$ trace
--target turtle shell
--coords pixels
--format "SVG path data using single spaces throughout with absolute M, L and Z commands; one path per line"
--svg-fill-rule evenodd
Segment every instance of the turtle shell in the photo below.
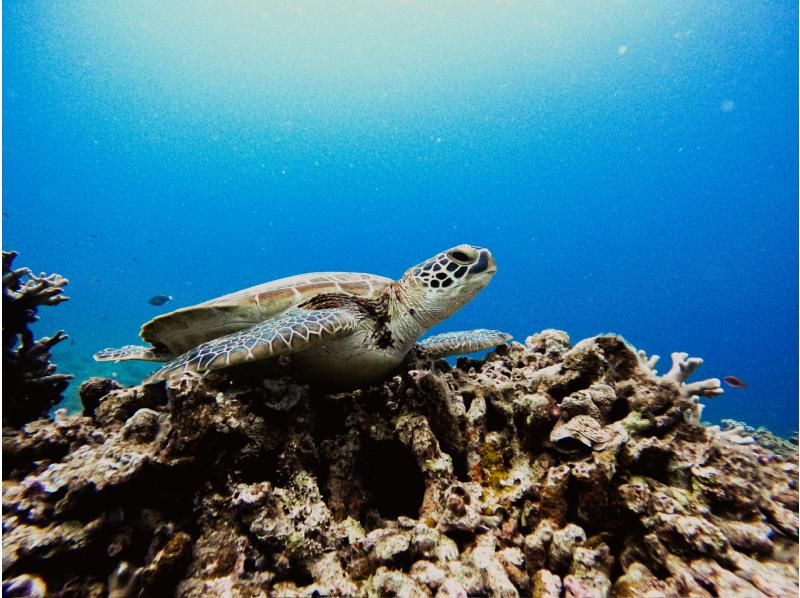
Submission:
M 298 275 L 280 279 L 252 287 L 192 306 L 186 307 L 157 317 L 144 324 L 140 332 L 141 338 L 156 346 L 163 346 L 175 354 L 181 354 L 204 342 L 247 328 L 273 317 L 315 296 L 326 293 L 340 293 L 370 299 L 375 297 L 393 280 L 381 276 L 359 273 L 322 272 Z

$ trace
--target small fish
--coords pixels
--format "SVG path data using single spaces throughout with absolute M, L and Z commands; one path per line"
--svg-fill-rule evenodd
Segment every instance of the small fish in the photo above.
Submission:
M 723 381 L 728 385 L 735 388 L 747 388 L 747 384 L 736 376 L 723 376 Z
M 155 306 L 160 306 L 166 304 L 174 298 L 172 296 L 164 295 L 157 295 L 152 297 L 148 301 L 149 304 Z
M 95 234 L 89 233 L 89 237 L 96 240 L 97 238 L 97 236 Z

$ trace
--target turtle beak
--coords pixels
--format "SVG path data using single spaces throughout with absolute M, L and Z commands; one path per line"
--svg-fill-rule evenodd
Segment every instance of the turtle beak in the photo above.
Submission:
M 469 272 L 472 274 L 484 273 L 492 276 L 496 271 L 496 264 L 492 255 L 487 249 L 481 249 L 477 260 L 474 265 L 470 267 Z
M 487 268 L 486 273 L 492 275 L 497 271 L 496 262 L 491 254 L 487 249 L 486 253 L 488 254 L 488 264 Z

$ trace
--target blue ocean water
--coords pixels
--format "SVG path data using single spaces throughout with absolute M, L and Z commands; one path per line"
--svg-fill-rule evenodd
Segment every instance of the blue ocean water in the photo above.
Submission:
M 437 331 L 490 327 L 508 330 L 519 340 L 546 327 L 567 330 L 574 341 L 602 332 L 617 332 L 639 348 L 662 355 L 662 372 L 674 350 L 705 358 L 697 377 L 736 375 L 750 385 L 709 402 L 705 415 L 710 421 L 729 416 L 788 435 L 798 428 L 797 4 L 749 0 L 659 1 L 404 2 L 108 1 L 3 1 L 3 248 L 20 251 L 17 264 L 68 276 L 70 302 L 43 311 L 35 333 L 46 336 L 63 327 L 71 337 L 55 350 L 59 370 L 78 374 L 69 397 L 74 405 L 77 382 L 91 375 L 112 375 L 133 384 L 151 365 L 95 364 L 90 355 L 99 348 L 136 342 L 140 323 L 164 312 L 282 276 L 311 271 L 365 271 L 394 277 L 442 249 L 464 242 L 492 248 L 499 270 L 489 287 Z M 174 295 L 174 301 L 159 308 L 146 302 L 154 294 Z

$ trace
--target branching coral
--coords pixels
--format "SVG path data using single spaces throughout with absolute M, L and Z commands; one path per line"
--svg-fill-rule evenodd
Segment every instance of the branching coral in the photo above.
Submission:
M 675 353 L 671 371 L 659 378 L 654 362 L 616 336 L 593 337 L 571 347 L 565 333 L 547 330 L 522 344 L 502 347 L 482 361 L 461 358 L 456 367 L 420 360 L 381 386 L 337 395 L 323 395 L 284 378 L 263 382 L 256 371 L 187 376 L 166 386 L 124 388 L 96 379 L 82 385 L 85 416 L 59 414 L 51 424 L 37 422 L 4 437 L 4 446 L 20 446 L 4 484 L 4 573 L 10 583 L 37 591 L 64 586 L 77 594 L 213 596 L 248 595 L 429 596 L 778 596 L 791 595 L 796 586 L 797 518 L 797 455 L 780 456 L 736 433 L 701 425 L 696 415 L 700 397 L 720 394 L 718 381 L 686 382 L 700 361 Z
M 702 365 L 703 361 L 701 358 L 690 358 L 687 353 L 680 353 L 676 352 L 671 354 L 672 362 L 672 366 L 668 373 L 662 377 L 666 380 L 672 380 L 682 385 L 681 392 L 686 396 L 694 396 L 713 397 L 721 395 L 723 391 L 720 385 L 720 379 L 713 378 L 686 384 L 686 381 L 696 369 Z
M 69 280 L 57 274 L 47 276 L 44 272 L 37 276 L 28 268 L 12 269 L 17 252 L 3 252 L 3 387 L 5 402 L 3 413 L 3 424 L 16 426 L 46 415 L 50 408 L 60 401 L 72 375 L 56 373 L 56 366 L 50 362 L 52 347 L 68 337 L 61 330 L 52 336 L 35 340 L 29 326 L 38 319 L 37 311 L 40 306 L 53 306 L 69 299 L 62 293 Z

